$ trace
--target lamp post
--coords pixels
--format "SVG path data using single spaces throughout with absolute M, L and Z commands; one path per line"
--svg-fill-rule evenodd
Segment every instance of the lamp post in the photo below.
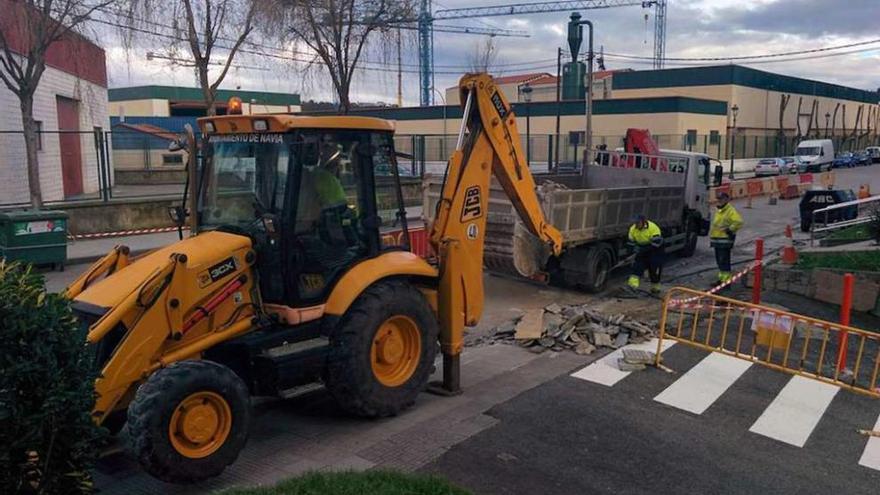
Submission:
M 571 14 L 568 26 L 568 40 L 571 51 L 572 62 L 576 62 L 578 53 L 583 36 L 582 27 L 585 24 L 588 28 L 588 41 L 587 74 L 585 84 L 585 140 L 584 163 L 589 163 L 589 154 L 592 150 L 592 130 L 591 126 L 592 108 L 592 81 L 594 54 L 593 47 L 593 25 L 591 21 L 587 20 L 581 20 L 581 15 L 576 12 Z
M 831 115 L 829 112 L 826 112 L 825 117 L 826 122 L 825 131 L 825 138 L 828 138 L 829 134 L 829 122 Z
M 734 171 L 735 156 L 736 138 L 736 122 L 739 109 L 738 105 L 734 104 L 731 108 L 732 117 L 733 119 L 731 133 L 732 140 L 731 151 L 731 161 L 729 177 L 731 181 L 735 179 Z
M 531 160 L 530 145 L 530 106 L 533 88 L 531 87 L 529 83 L 525 83 L 520 89 L 523 99 L 526 104 L 526 152 L 527 164 L 530 164 Z

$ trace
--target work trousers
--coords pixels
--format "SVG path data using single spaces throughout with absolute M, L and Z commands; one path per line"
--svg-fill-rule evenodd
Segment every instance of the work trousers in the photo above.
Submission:
M 719 271 L 719 278 L 722 282 L 729 278 L 731 270 L 731 259 L 732 245 L 717 245 L 714 247 L 715 251 L 715 256 Z
M 663 248 L 647 247 L 637 253 L 633 265 L 632 275 L 640 278 L 646 269 L 648 270 L 651 283 L 656 284 L 660 283 L 661 278 L 664 253 Z

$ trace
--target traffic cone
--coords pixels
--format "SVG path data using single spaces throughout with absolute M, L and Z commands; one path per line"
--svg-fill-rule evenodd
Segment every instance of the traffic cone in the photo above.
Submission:
M 787 238 L 786 244 L 783 248 L 782 257 L 782 262 L 785 264 L 793 265 L 797 263 L 798 255 L 793 242 L 793 235 L 791 225 L 786 225 L 785 233 L 785 237 Z

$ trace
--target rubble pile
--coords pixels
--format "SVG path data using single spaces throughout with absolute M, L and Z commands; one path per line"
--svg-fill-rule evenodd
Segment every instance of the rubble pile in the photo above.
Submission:
M 539 354 L 547 350 L 560 351 L 568 349 L 582 355 L 593 354 L 600 346 L 616 349 L 631 343 L 645 342 L 655 335 L 656 322 L 641 322 L 622 314 L 606 315 L 590 308 L 588 304 L 568 306 L 563 306 L 554 303 L 542 309 L 531 311 L 512 321 L 496 327 L 492 339 L 498 341 L 517 344 Z

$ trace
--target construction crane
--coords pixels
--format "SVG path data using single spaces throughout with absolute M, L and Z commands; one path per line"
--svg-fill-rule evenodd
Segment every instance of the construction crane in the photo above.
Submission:
M 663 68 L 665 55 L 666 8 L 667 0 L 583 0 L 525 3 L 466 8 L 444 9 L 432 13 L 432 0 L 421 0 L 420 9 L 417 24 L 419 33 L 420 99 L 421 107 L 433 104 L 434 71 L 433 66 L 433 41 L 434 21 L 527 14 L 534 14 L 575 10 L 585 10 L 635 6 L 646 8 L 655 7 L 654 42 L 654 69 Z

